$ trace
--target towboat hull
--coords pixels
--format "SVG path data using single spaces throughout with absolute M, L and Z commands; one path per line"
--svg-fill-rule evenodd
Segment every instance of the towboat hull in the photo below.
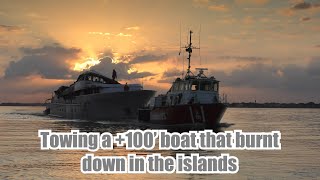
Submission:
M 224 114 L 227 108 L 226 104 L 220 103 L 216 103 L 214 104 L 202 104 L 180 105 L 172 106 L 158 107 L 148 111 L 149 110 L 143 109 L 139 110 L 139 119 L 143 121 L 149 122 L 154 124 L 169 125 L 176 125 L 176 126 L 180 125 L 185 126 L 202 125 L 206 128 L 215 128 L 219 125 L 220 121 Z

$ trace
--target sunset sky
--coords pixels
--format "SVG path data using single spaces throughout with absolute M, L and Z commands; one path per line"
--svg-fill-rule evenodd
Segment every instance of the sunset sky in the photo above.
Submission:
M 90 67 L 110 76 L 113 68 L 117 70 L 119 79 L 124 83 L 143 83 L 145 89 L 154 89 L 163 94 L 170 88 L 170 83 L 184 71 L 187 67 L 185 50 L 179 57 L 180 33 L 182 45 L 186 45 L 188 30 L 194 30 L 194 46 L 200 46 L 202 50 L 194 50 L 192 57 L 192 69 L 199 67 L 208 67 L 208 76 L 214 76 L 221 81 L 221 93 L 227 94 L 230 102 L 252 101 L 263 102 L 320 102 L 320 0 L 174 0 L 69 0 L 65 1 L 39 0 L 0 0 L 0 102 L 42 102 L 51 96 L 51 92 L 61 85 L 68 85 L 74 81 L 82 70 Z

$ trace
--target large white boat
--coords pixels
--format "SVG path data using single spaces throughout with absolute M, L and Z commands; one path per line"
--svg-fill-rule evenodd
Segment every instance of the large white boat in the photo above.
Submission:
M 143 90 L 143 87 L 139 84 L 122 84 L 101 74 L 98 72 L 91 70 L 80 74 L 76 82 L 75 82 L 69 86 L 61 86 L 58 90 L 54 91 L 54 95 L 49 99 L 47 100 L 45 113 L 49 115 L 63 118 L 74 119 L 101 120 L 116 120 L 136 118 L 138 108 L 145 106 L 154 95 L 156 91 L 150 90 Z

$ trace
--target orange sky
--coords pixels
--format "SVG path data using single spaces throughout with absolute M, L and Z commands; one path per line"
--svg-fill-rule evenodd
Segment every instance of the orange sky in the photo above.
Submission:
M 199 67 L 209 67 L 209 74 L 221 80 L 222 92 L 228 94 L 230 101 L 257 101 L 295 102 L 320 101 L 318 93 L 320 86 L 314 84 L 320 80 L 320 50 L 320 3 L 316 0 L 285 0 L 281 1 L 273 0 L 172 0 L 157 1 L 149 0 L 70 0 L 66 1 L 32 0 L 27 1 L 9 0 L 1 0 L 0 15 L 0 102 L 8 101 L 43 102 L 57 86 L 70 83 L 74 79 L 81 69 L 96 65 L 107 58 L 111 58 L 113 64 L 108 64 L 122 72 L 121 82 L 143 83 L 145 87 L 155 89 L 162 93 L 168 89 L 171 81 L 186 69 L 185 52 L 178 56 L 180 43 L 180 26 L 182 46 L 186 44 L 188 29 L 194 30 L 194 45 L 199 47 L 199 33 L 200 37 L 201 54 L 195 49 L 192 58 L 192 68 Z M 110 76 L 112 72 L 102 72 Z M 129 74 L 133 72 L 132 77 L 128 79 Z

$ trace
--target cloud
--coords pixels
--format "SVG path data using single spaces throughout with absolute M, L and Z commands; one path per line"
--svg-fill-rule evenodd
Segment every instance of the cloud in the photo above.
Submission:
M 290 17 L 294 15 L 295 15 L 294 9 L 293 11 L 290 7 L 290 9 L 288 8 L 283 8 L 281 9 L 280 9 L 276 12 L 279 14 L 283 16 Z
M 7 16 L 7 13 L 3 11 L 0 11 L 0 16 Z
M 236 3 L 241 4 L 247 4 L 262 5 L 266 4 L 270 1 L 268 0 L 235 0 Z
M 258 91 L 264 89 L 262 90 L 272 89 L 289 93 L 293 93 L 297 92 L 305 94 L 312 93 L 315 95 L 316 92 L 320 91 L 320 83 L 314 83 L 320 81 L 320 57 L 315 57 L 317 58 L 312 58 L 308 66 L 306 67 L 290 64 L 282 67 L 278 66 L 269 65 L 260 63 L 251 64 L 235 70 L 228 74 L 224 72 L 220 71 L 213 73 L 217 79 L 222 81 L 224 85 L 232 87 L 239 87 L 254 88 Z
M 129 34 L 119 33 L 114 36 L 127 37 L 131 37 L 133 35 Z
M 39 48 L 21 48 L 21 51 L 25 54 L 22 58 L 17 61 L 11 61 L 5 71 L 4 77 L 6 78 L 21 77 L 25 77 L 33 75 L 39 75 L 44 78 L 49 79 L 67 79 L 74 78 L 75 72 L 70 69 L 68 62 L 69 60 L 73 60 L 78 58 L 78 54 L 82 51 L 80 49 L 74 48 L 67 48 L 57 45 L 53 46 L 46 46 Z
M 108 32 L 88 32 L 88 34 L 93 35 L 97 35 L 110 36 L 125 37 L 132 37 L 132 35 L 130 34 L 126 34 L 121 32 L 117 34 L 113 34 Z
M 111 77 L 113 69 L 115 69 L 117 73 L 118 79 L 122 80 L 124 79 L 129 80 L 147 77 L 156 75 L 156 74 L 149 72 L 142 72 L 134 71 L 130 73 L 128 73 L 128 71 L 131 67 L 131 64 L 127 63 L 120 62 L 116 64 L 114 63 L 112 63 L 112 58 L 110 57 L 105 57 L 101 59 L 100 58 L 100 63 L 91 67 L 90 69 L 95 70 L 107 76 L 107 77 Z
M 138 26 L 134 26 L 125 28 L 127 30 L 139 30 L 141 28 Z
M 1 25 L 0 23 L 0 33 L 3 32 L 22 32 L 24 29 L 18 26 Z
M 162 60 L 167 58 L 169 56 L 165 55 L 157 55 L 151 54 L 148 54 L 144 55 L 136 56 L 129 62 L 132 64 L 143 63 L 154 62 Z
M 229 8 L 227 6 L 223 5 L 211 5 L 207 7 L 209 8 L 207 9 L 214 11 L 224 12 L 229 11 Z
M 172 83 L 176 78 L 181 77 L 182 73 L 182 71 L 177 69 L 178 68 L 171 68 L 163 72 L 161 79 L 156 82 L 161 83 Z
M 25 55 L 17 61 L 11 61 L 5 71 L 4 78 L 9 78 L 26 77 L 36 75 L 38 75 L 45 79 L 76 79 L 79 73 L 79 72 L 73 70 L 72 67 L 76 61 L 80 60 L 79 54 L 81 53 L 81 49 L 75 48 L 67 48 L 63 47 L 58 44 L 53 45 L 55 46 L 46 46 L 39 48 L 20 48 L 20 51 Z M 100 59 L 100 63 L 92 66 L 91 69 L 96 70 L 110 77 L 113 69 L 116 69 L 118 73 L 118 77 L 121 79 L 134 79 L 156 75 L 154 73 L 148 72 L 141 72 L 135 71 L 131 69 L 134 62 L 135 63 L 152 62 L 161 59 L 166 56 L 159 56 L 150 54 L 142 56 L 138 56 L 133 59 L 133 61 L 127 62 L 122 62 L 114 63 L 112 56 L 112 53 L 108 52 L 109 56 L 106 56 Z M 128 73 L 129 69 L 132 72 Z
M 27 102 L 43 102 L 46 98 L 50 97 L 51 92 L 62 85 L 70 85 L 78 76 L 82 72 L 73 71 L 71 68 L 75 60 L 78 60 L 82 49 L 74 48 L 67 48 L 57 44 L 53 45 L 49 45 L 38 48 L 30 48 L 24 47 L 19 50 L 23 53 L 23 57 L 16 61 L 11 61 L 5 71 L 4 77 L 0 79 L 0 102 L 14 102 L 12 101 Z M 100 59 L 100 63 L 93 66 L 90 69 L 98 71 L 108 77 L 111 77 L 113 68 L 117 71 L 119 81 L 120 80 L 132 80 L 142 78 L 155 76 L 157 74 L 150 72 L 141 72 L 132 70 L 132 64 L 124 62 L 113 63 L 111 52 L 106 52 L 105 55 L 108 54 L 111 56 L 106 56 Z
M 30 76 L 28 77 L 13 77 L 9 79 L 0 79 L 0 102 L 36 102 L 43 103 L 47 98 L 51 97 L 51 93 L 59 87 L 63 85 L 68 85 L 72 83 L 72 80 L 60 80 L 48 79 L 44 79 L 39 76 Z
M 242 21 L 243 23 L 248 25 L 253 23 L 254 21 L 253 17 L 251 16 L 246 16 Z
M 282 8 L 278 10 L 278 13 L 284 16 L 290 17 L 296 14 L 294 13 L 299 10 L 305 10 L 312 9 L 320 7 L 320 4 L 315 3 L 313 4 L 309 2 L 301 1 L 297 1 L 299 2 L 295 2 L 295 4 L 288 8 Z M 306 17 L 299 20 L 303 21 L 307 21 L 311 19 L 312 18 Z
M 26 16 L 30 18 L 32 20 L 40 22 L 44 22 L 48 20 L 48 17 L 38 14 L 40 13 L 33 12 L 29 12 L 31 13 L 27 13 Z
M 168 78 L 166 77 L 175 77 L 180 76 L 182 72 L 176 68 L 172 68 L 167 70 L 163 73 L 162 77 Z
M 304 21 L 308 21 L 312 19 L 309 17 L 304 17 L 299 20 Z
M 291 9 L 296 10 L 304 10 L 314 8 L 320 7 L 320 4 L 316 3 L 313 4 L 309 2 L 301 1 L 303 2 L 300 2 L 296 4 L 294 4 L 291 8 Z
M 267 60 L 269 59 L 265 57 L 251 56 L 219 56 L 216 58 L 224 60 L 234 60 L 247 61 L 251 61 L 258 62 Z
M 292 9 L 297 10 L 308 9 L 312 7 L 312 4 L 304 1 L 302 2 L 300 2 L 292 6 Z
M 209 0 L 193 0 L 194 3 L 206 4 L 210 2 Z
M 206 7 L 210 2 L 210 0 L 193 0 L 193 5 L 196 7 Z
M 307 71 L 309 74 L 310 75 L 313 77 L 318 78 L 320 81 L 320 57 L 316 58 L 313 58 L 310 62 L 307 67 Z

